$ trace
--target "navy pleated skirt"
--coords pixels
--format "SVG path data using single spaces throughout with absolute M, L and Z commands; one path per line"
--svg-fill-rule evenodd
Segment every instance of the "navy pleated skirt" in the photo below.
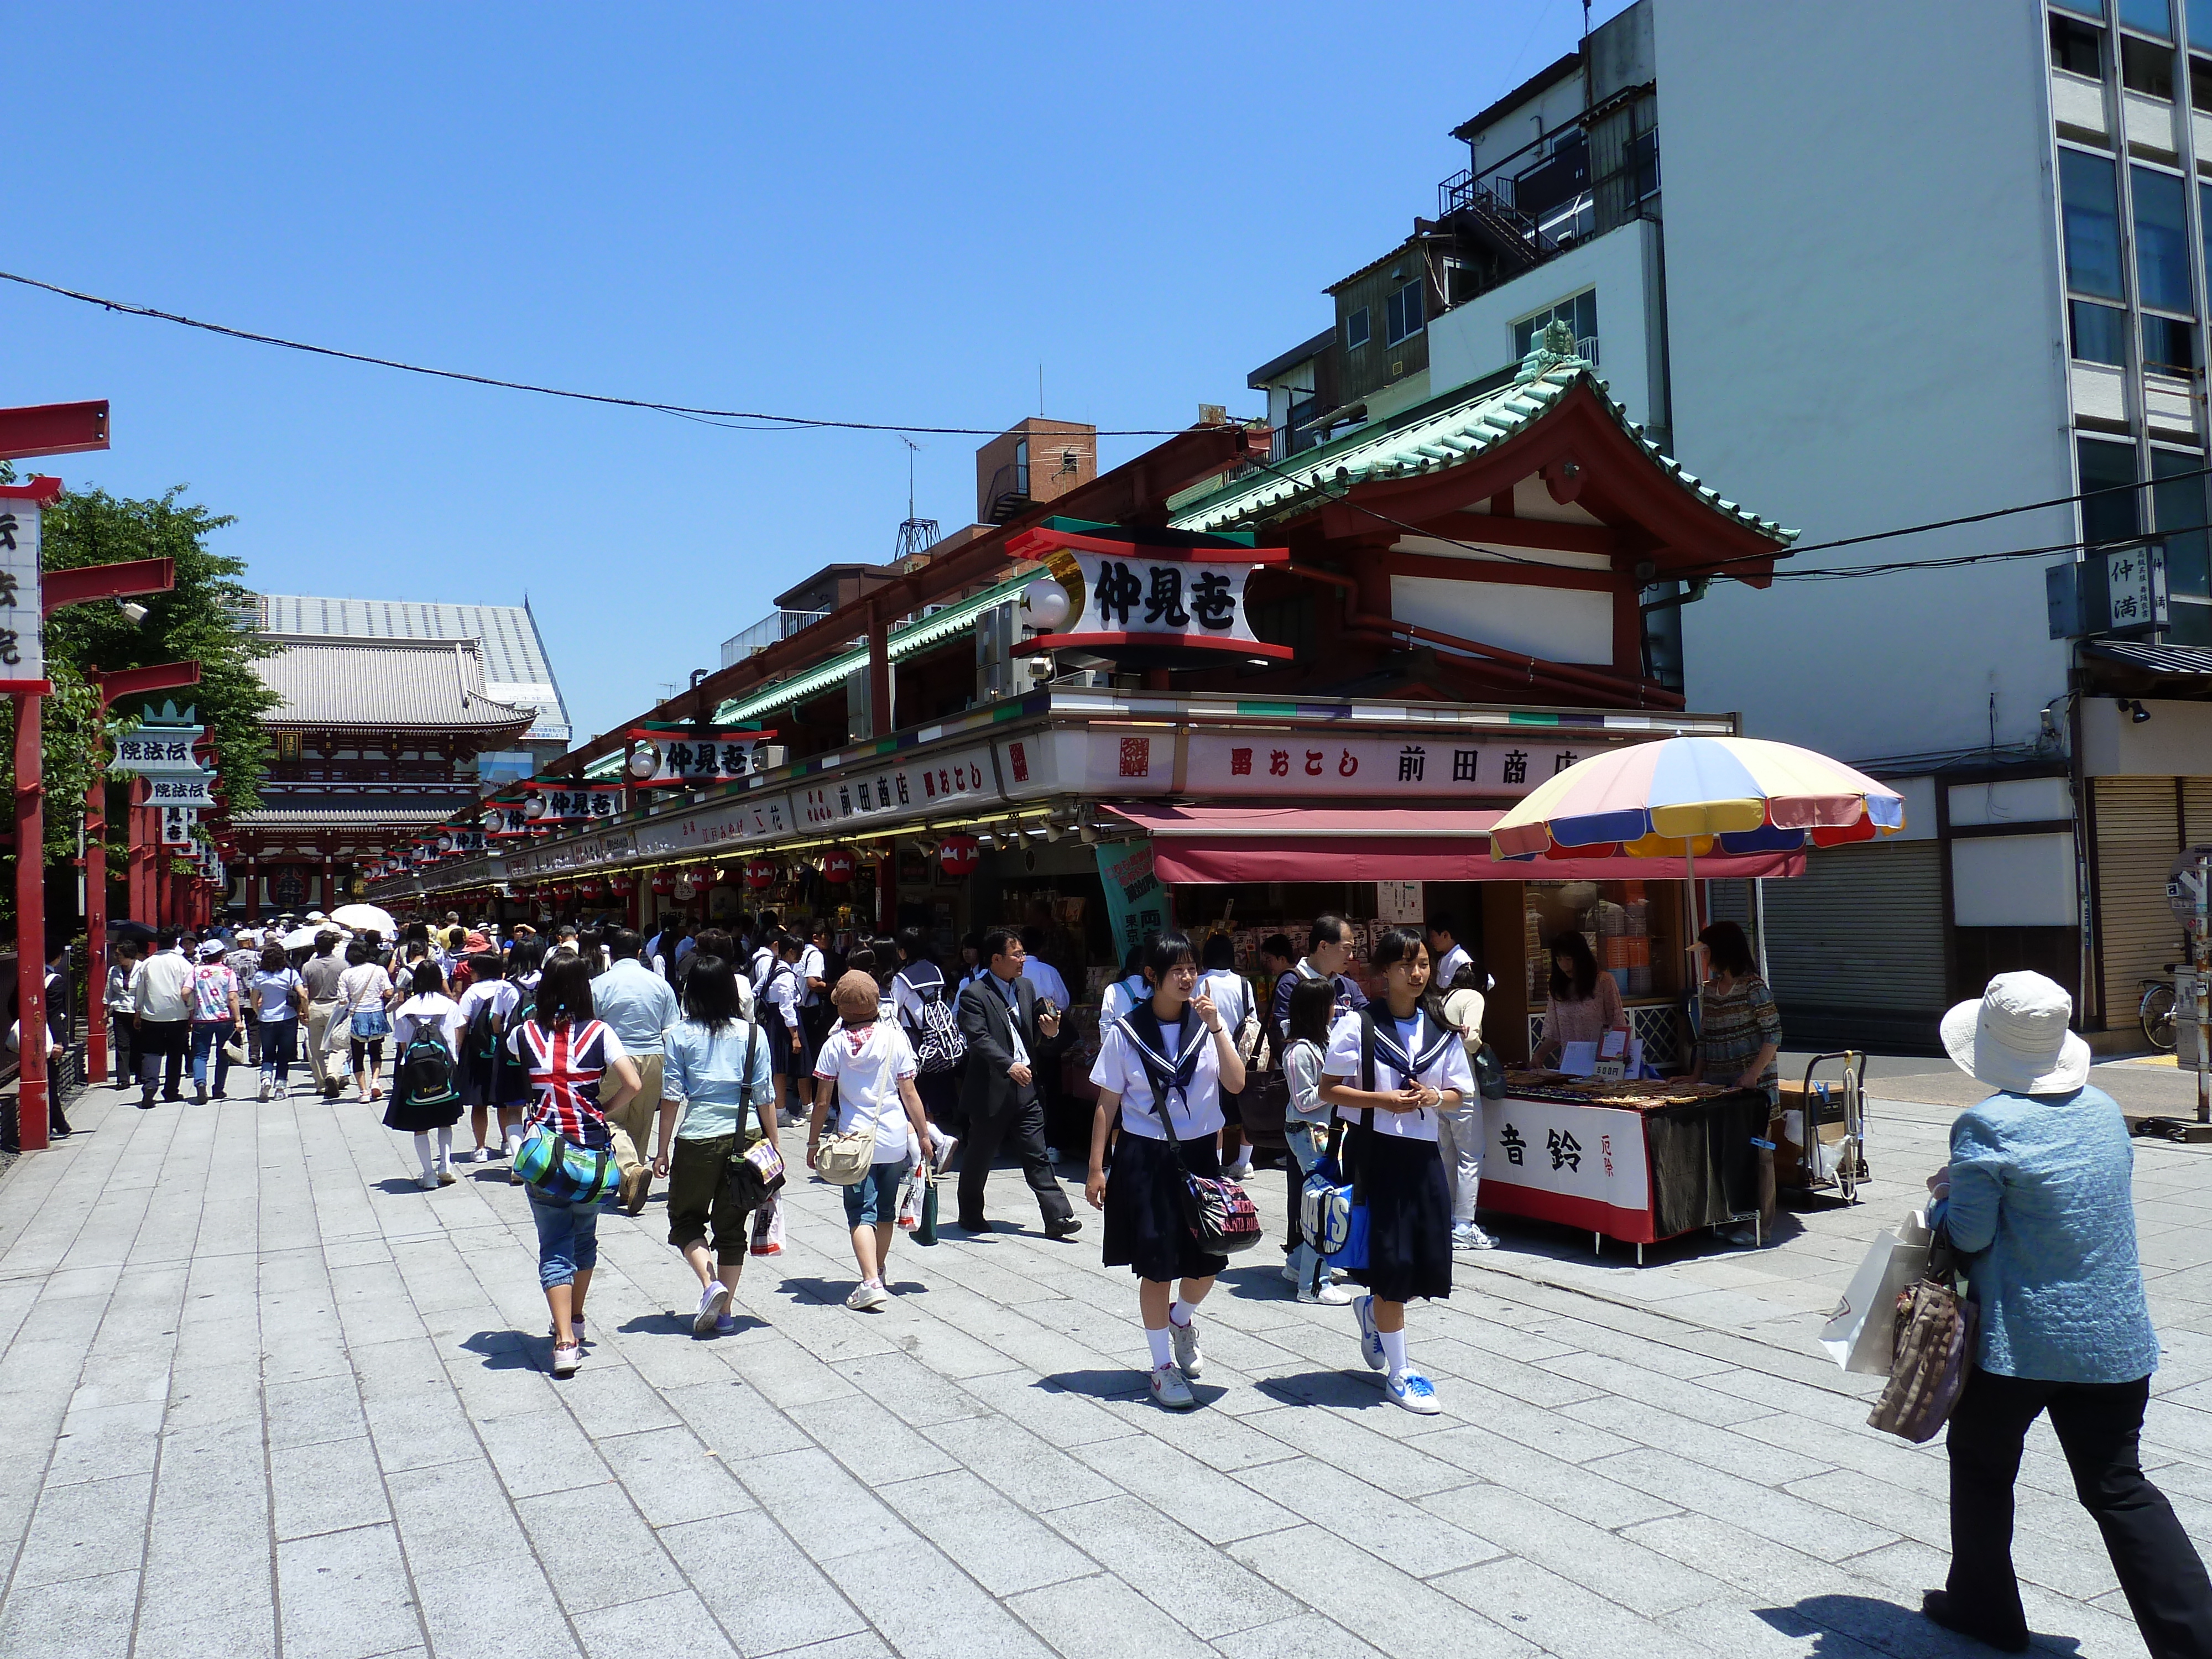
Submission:
M 1116 1139 L 1104 1195 L 1103 1259 L 1106 1267 L 1128 1266 L 1139 1278 L 1156 1282 L 1215 1276 L 1228 1267 L 1227 1257 L 1203 1253 L 1191 1236 L 1183 1209 L 1183 1177 L 1165 1142 L 1124 1132 Z M 1217 1143 L 1211 1137 L 1179 1142 L 1183 1163 L 1193 1175 L 1218 1178 L 1220 1169 Z
M 1371 1133 L 1358 1135 L 1356 1155 L 1364 1161 L 1364 1186 L 1370 1226 L 1368 1266 L 1348 1275 L 1383 1301 L 1404 1303 L 1419 1298 L 1443 1299 L 1451 1293 L 1453 1262 L 1449 1198 L 1437 1142 Z

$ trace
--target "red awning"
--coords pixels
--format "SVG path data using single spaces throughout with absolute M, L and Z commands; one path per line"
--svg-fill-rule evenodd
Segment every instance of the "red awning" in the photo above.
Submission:
M 1686 872 L 1681 859 L 1626 857 L 1500 861 L 1491 857 L 1488 830 L 1503 816 L 1503 810 L 1212 805 L 1176 806 L 1132 804 L 1106 807 L 1153 837 L 1155 872 L 1161 881 L 1210 884 L 1271 881 L 1523 881 L 1680 879 Z M 1803 854 L 1796 852 L 1701 857 L 1695 865 L 1699 878 L 1780 877 L 1802 873 Z

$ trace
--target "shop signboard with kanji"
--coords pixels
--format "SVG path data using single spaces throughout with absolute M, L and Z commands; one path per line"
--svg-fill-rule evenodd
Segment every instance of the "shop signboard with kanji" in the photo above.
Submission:
M 526 808 L 526 821 L 530 825 L 611 822 L 617 813 L 617 796 L 615 789 L 584 787 L 569 788 L 544 787 L 533 797 L 538 806 L 533 813 Z
M 1486 1144 L 1482 1175 L 1484 1201 L 1516 1213 L 1626 1238 L 1651 1237 L 1651 1190 L 1644 1126 L 1638 1110 L 1509 1097 L 1483 1101 Z
M 696 787 L 736 781 L 755 775 L 763 765 L 763 747 L 776 733 L 747 729 L 694 735 L 645 729 L 630 734 L 638 741 L 632 753 L 633 762 L 651 762 L 653 769 L 641 777 L 634 770 L 631 776 L 640 787 Z
M 21 499 L 0 498 L 0 688 L 19 683 L 33 684 L 45 679 L 42 640 L 41 510 L 35 503 Z
M 1260 549 L 1234 536 L 1200 536 L 1159 541 L 1139 540 L 1125 529 L 1056 518 L 1012 539 L 1008 549 L 1016 557 L 1042 559 L 1068 593 L 1067 619 L 1054 631 L 1028 641 L 1027 650 L 1075 648 L 1111 652 L 1119 646 L 1176 651 L 1195 649 L 1287 660 L 1294 654 L 1290 647 L 1261 641 L 1253 631 L 1246 606 L 1246 581 L 1256 568 L 1288 562 L 1286 548 Z
M 191 831 L 197 821 L 198 813 L 192 807 L 180 805 L 164 805 L 160 809 L 160 844 L 167 847 L 181 847 L 191 845 Z
M 794 795 L 805 826 L 815 828 L 925 817 L 998 800 L 990 746 L 978 744 L 935 756 L 920 750 L 901 762 L 804 781 Z

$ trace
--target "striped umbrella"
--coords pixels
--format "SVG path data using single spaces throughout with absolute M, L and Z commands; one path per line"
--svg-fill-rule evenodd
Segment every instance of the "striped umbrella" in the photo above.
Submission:
M 1838 845 L 1897 833 L 1904 828 L 1903 798 L 1871 778 L 1812 750 L 1776 742 L 1740 738 L 1681 738 L 1627 745 L 1583 761 L 1541 784 L 1492 827 L 1493 856 L 1505 860 L 1611 856 L 1687 858 L 1712 853 L 1751 854 Z

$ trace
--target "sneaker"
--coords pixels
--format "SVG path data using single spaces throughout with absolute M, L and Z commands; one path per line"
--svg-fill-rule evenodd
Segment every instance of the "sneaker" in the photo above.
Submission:
M 884 1305 L 889 1300 L 888 1294 L 881 1285 L 864 1282 L 857 1285 L 847 1299 L 845 1305 L 849 1309 L 862 1311 L 876 1310 Z
M 509 1184 L 514 1186 L 520 1186 L 525 1184 L 525 1179 L 517 1170 L 510 1166 Z
M 1375 1322 L 1373 1310 L 1374 1297 L 1371 1294 L 1356 1297 L 1353 1302 L 1359 1334 L 1359 1346 L 1362 1357 L 1371 1370 L 1381 1373 L 1387 1369 L 1387 1362 Z
M 1472 1222 L 1455 1224 L 1453 1231 L 1452 1243 L 1454 1249 L 1475 1251 L 1487 1250 L 1495 1247 L 1497 1240 Z
M 939 1134 L 933 1137 L 933 1164 L 937 1173 L 941 1174 L 948 1168 L 959 1142 L 959 1137 L 948 1134 Z
M 456 1183 L 457 1179 L 449 1168 L 442 1168 L 436 1172 L 436 1184 L 441 1187 L 449 1186 Z
M 569 1376 L 577 1370 L 580 1359 L 580 1344 L 560 1345 L 556 1344 L 553 1351 L 553 1374 L 556 1376 Z
M 726 1334 L 735 1330 L 738 1322 L 733 1316 L 727 1312 L 719 1314 L 714 1322 L 714 1328 L 716 1334 Z
M 724 1316 L 731 1295 L 730 1288 L 718 1281 L 705 1287 L 702 1293 L 693 1324 L 694 1335 L 702 1335 L 715 1328 L 718 1320 Z
M 1253 1167 L 1249 1156 L 1244 1156 L 1224 1169 L 1223 1173 L 1224 1178 L 1233 1181 L 1242 1182 L 1250 1175 Z
M 1333 1284 L 1326 1284 L 1317 1289 L 1302 1285 L 1297 1291 L 1296 1299 L 1300 1304 L 1333 1306 L 1346 1305 L 1354 1300 L 1350 1292 Z
M 1434 1415 L 1440 1411 L 1434 1387 L 1423 1374 L 1410 1370 L 1385 1380 L 1386 1395 L 1392 1402 L 1416 1414 Z
M 1202 1375 L 1204 1359 L 1198 1345 L 1194 1319 L 1188 1324 L 1176 1325 L 1170 1317 L 1170 1331 L 1176 1364 L 1186 1379 L 1195 1380 Z
M 272 1098 L 274 1085 L 272 1080 L 264 1079 L 260 1084 L 258 1097 L 259 1102 L 267 1102 Z
M 209 1103 L 210 1097 L 207 1089 L 203 1085 L 196 1085 L 194 1101 L 194 1104 L 204 1105 Z
M 1159 1366 L 1149 1374 L 1149 1387 L 1152 1398 L 1164 1408 L 1178 1411 L 1191 1410 L 1198 1402 L 1188 1387 L 1184 1376 L 1173 1364 Z
M 580 1346 L 591 1346 L 591 1340 L 587 1334 L 585 1318 L 580 1314 L 572 1316 L 571 1324 L 572 1333 Z M 548 1335 L 557 1341 L 557 1325 L 549 1321 Z

